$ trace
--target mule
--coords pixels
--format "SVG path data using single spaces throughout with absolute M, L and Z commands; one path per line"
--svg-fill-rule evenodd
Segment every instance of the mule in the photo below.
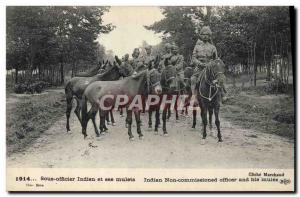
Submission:
M 106 132 L 102 129 L 105 121 L 105 115 L 108 110 L 106 109 L 101 109 L 101 104 L 100 106 L 99 101 L 107 95 L 112 95 L 114 98 L 104 101 L 106 106 L 114 107 L 116 101 L 114 96 L 121 95 L 126 95 L 129 99 L 127 103 L 122 106 L 127 108 L 127 119 L 129 139 L 133 141 L 134 137 L 131 130 L 132 120 L 132 110 L 135 116 L 137 128 L 137 133 L 139 134 L 139 138 L 142 139 L 143 135 L 141 130 L 140 111 L 141 109 L 136 108 L 130 109 L 128 107 L 134 99 L 136 95 L 146 95 L 153 91 L 156 94 L 160 94 L 162 90 L 160 83 L 160 76 L 156 68 L 149 71 L 145 70 L 137 74 L 123 79 L 118 81 L 96 81 L 90 84 L 85 90 L 82 99 L 82 134 L 84 135 L 84 139 L 87 135 L 86 131 L 87 125 L 89 120 L 92 119 L 93 123 L 95 122 L 95 116 L 99 108 L 100 110 L 100 123 L 100 134 L 98 130 L 94 125 L 94 129 L 97 137 L 99 137 L 101 133 Z M 91 107 L 89 111 L 87 111 L 87 102 L 91 103 Z
M 70 115 L 72 108 L 72 102 L 73 98 L 75 99 L 77 104 L 74 112 L 81 124 L 81 117 L 80 113 L 81 105 L 80 107 L 81 102 L 80 101 L 82 98 L 82 94 L 83 94 L 86 87 L 93 82 L 98 81 L 100 81 L 105 80 L 103 81 L 112 80 L 117 80 L 122 76 L 123 76 L 122 72 L 117 64 L 115 64 L 115 65 L 111 67 L 106 71 L 104 73 L 95 75 L 96 76 L 88 77 L 75 77 L 73 78 L 69 81 L 68 82 L 65 87 L 65 92 L 67 105 L 66 114 L 67 119 L 66 126 L 67 131 L 70 131 L 69 121 Z
M 178 96 L 178 85 L 180 80 L 176 70 L 175 66 L 171 65 L 168 65 L 163 69 L 161 77 L 161 82 L 163 94 L 166 95 L 168 100 L 172 98 L 174 95 Z M 163 125 L 162 127 L 164 136 L 167 136 L 168 134 L 166 127 L 167 113 L 169 109 L 170 111 L 171 105 L 170 103 L 166 103 L 163 108 L 162 117 Z
M 223 142 L 220 127 L 219 113 L 221 98 L 221 88 L 225 78 L 224 72 L 225 68 L 225 65 L 221 59 L 217 59 L 209 62 L 206 66 L 201 72 L 199 76 L 196 88 L 198 102 L 201 109 L 201 115 L 203 126 L 203 139 L 205 139 L 207 135 L 206 131 L 207 123 L 207 112 L 209 112 L 210 122 L 211 123 L 213 113 L 215 116 L 215 126 L 216 124 L 218 134 L 217 135 L 219 142 Z

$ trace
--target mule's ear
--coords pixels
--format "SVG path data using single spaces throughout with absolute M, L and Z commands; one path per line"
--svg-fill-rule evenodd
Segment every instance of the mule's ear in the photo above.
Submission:
M 117 55 L 115 57 L 116 62 L 120 65 L 122 64 L 121 60 L 119 59 Z

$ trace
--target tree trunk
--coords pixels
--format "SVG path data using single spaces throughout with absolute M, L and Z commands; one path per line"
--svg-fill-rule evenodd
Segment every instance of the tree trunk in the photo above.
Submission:
M 15 69 L 15 84 L 19 83 L 18 82 L 18 69 L 19 71 L 18 67 L 18 65 Z
M 256 86 L 256 83 L 257 71 L 256 56 L 256 42 L 254 42 L 253 49 L 253 64 L 254 68 L 253 73 L 254 71 L 253 75 L 254 73 L 254 86 Z

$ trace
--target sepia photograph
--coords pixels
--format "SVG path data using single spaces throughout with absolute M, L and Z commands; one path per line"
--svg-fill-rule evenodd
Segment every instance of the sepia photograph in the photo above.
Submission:
M 296 67 L 295 62 L 295 11 L 293 6 L 169 6 L 6 6 L 6 170 L 7 191 L 232 191 L 285 191 L 295 192 L 295 110 Z

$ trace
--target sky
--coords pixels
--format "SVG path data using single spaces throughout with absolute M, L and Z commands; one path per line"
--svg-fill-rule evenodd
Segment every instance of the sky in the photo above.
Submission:
M 104 24 L 111 23 L 116 26 L 114 30 L 107 34 L 101 34 L 99 40 L 98 38 L 99 43 L 105 46 L 106 50 L 112 50 L 115 55 L 122 56 L 127 53 L 132 54 L 134 48 L 141 46 L 143 39 L 150 45 L 155 45 L 161 42 L 161 34 L 156 34 L 152 31 L 145 29 L 144 26 L 153 24 L 156 21 L 158 21 L 164 18 L 159 7 L 111 7 L 109 12 L 106 13 L 103 17 Z

